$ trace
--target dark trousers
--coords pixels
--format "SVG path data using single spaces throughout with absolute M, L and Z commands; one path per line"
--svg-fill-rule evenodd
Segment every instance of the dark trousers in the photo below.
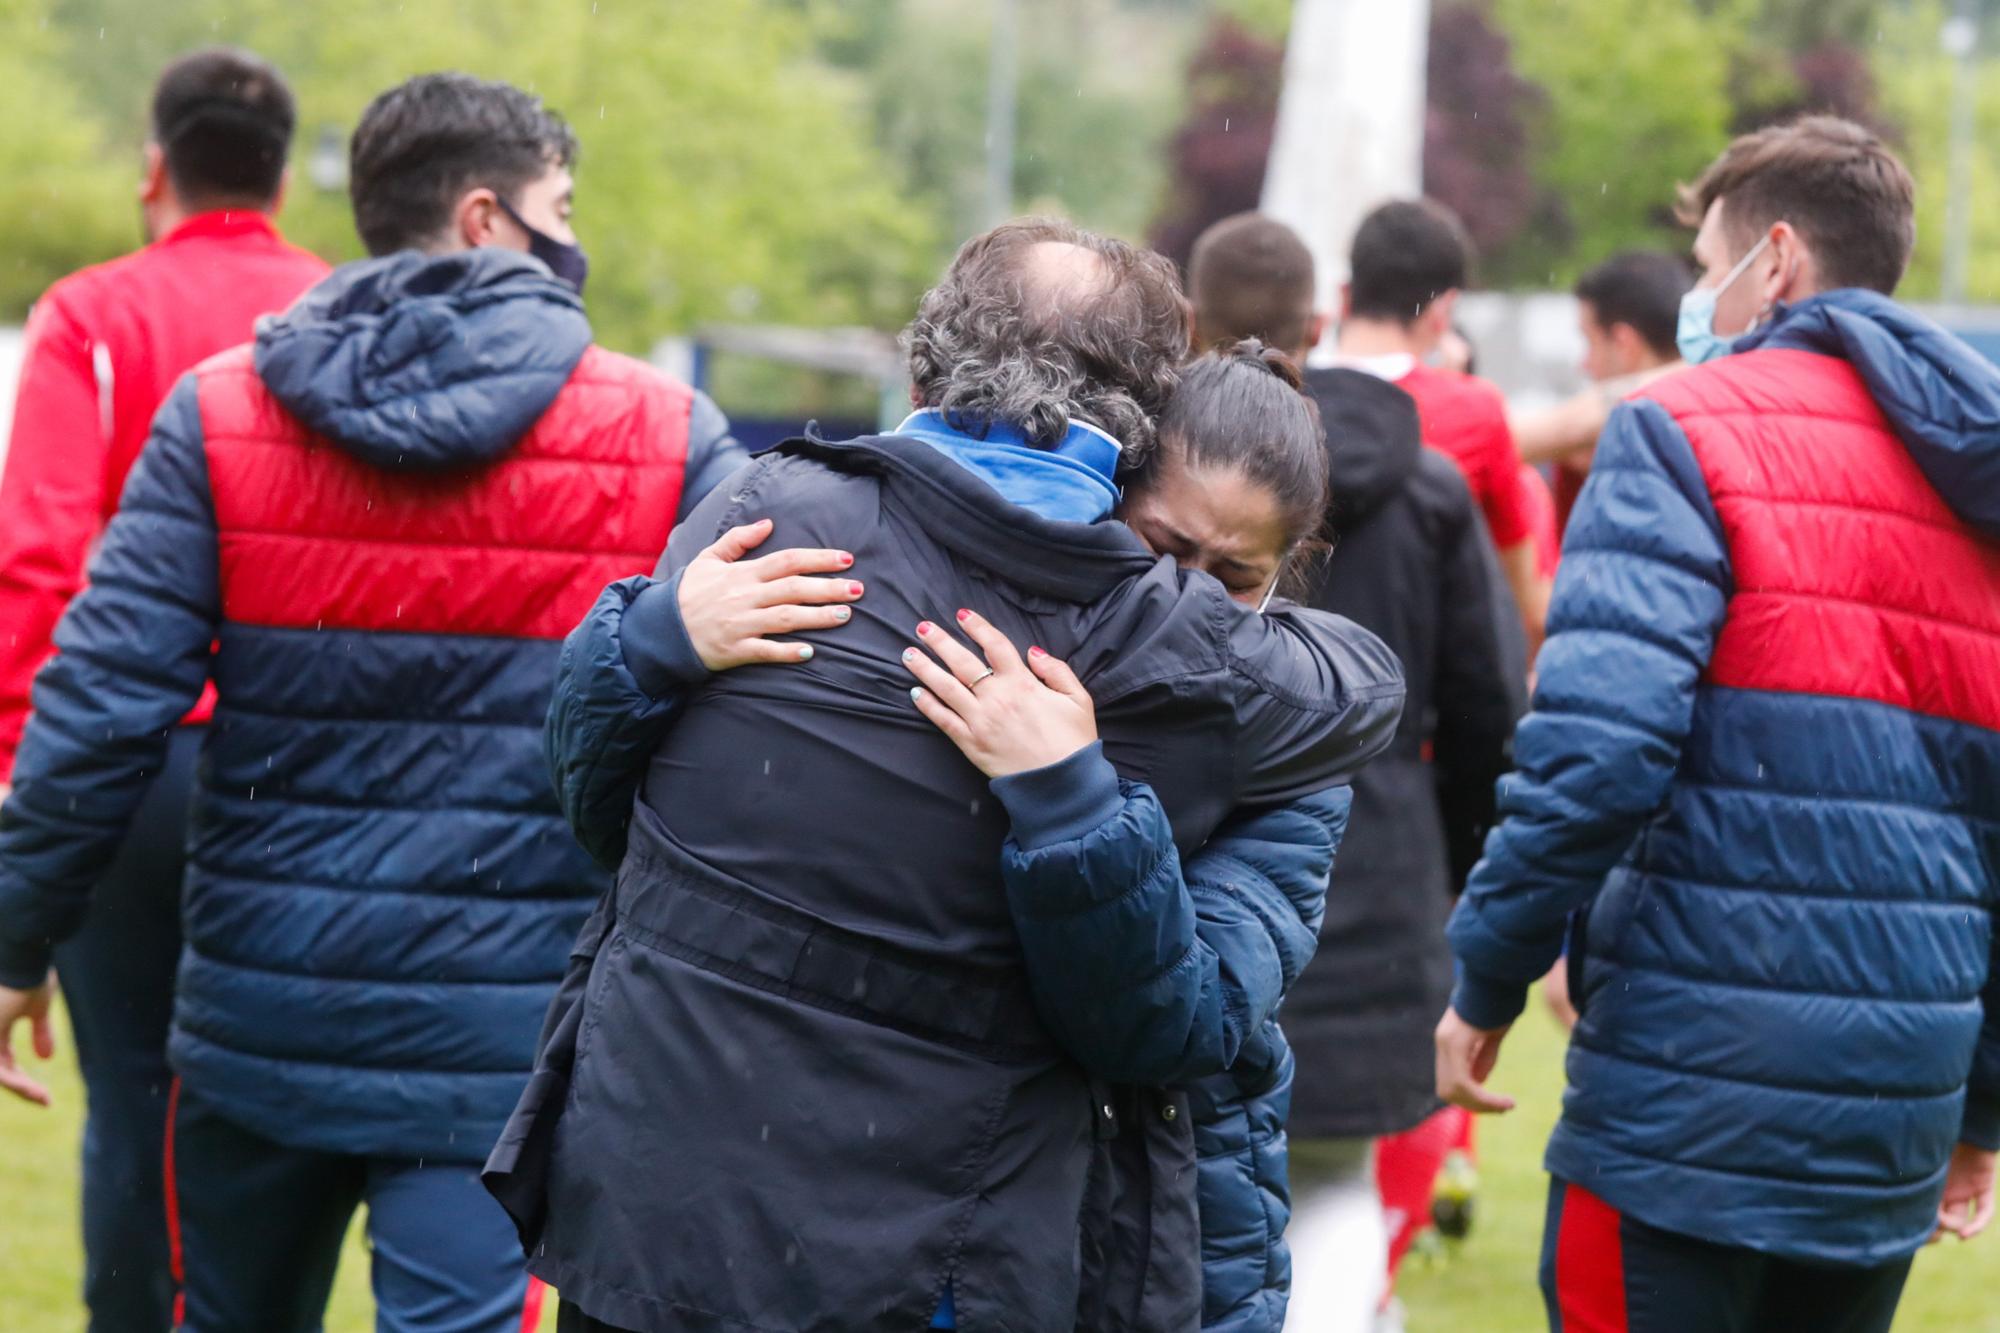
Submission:
M 1870 1268 L 1811 1265 L 1659 1230 L 1622 1214 L 1578 1185 L 1552 1180 L 1540 1273 L 1553 1333 L 1888 1333 L 1912 1261 L 1908 1258 Z
M 94 889 L 92 912 L 83 930 L 56 949 L 55 962 L 71 1022 L 86 1098 L 81 1174 L 85 1297 L 92 1333 L 158 1333 L 170 1324 L 173 1294 L 161 1176 L 162 1144 L 170 1079 L 166 1054 L 180 941 L 179 900 L 188 809 L 202 728 L 180 728 L 170 742 L 164 769 L 152 784 L 116 861 Z
M 237 1125 L 184 1085 L 177 1085 L 167 1128 L 169 1203 L 183 1285 L 182 1333 L 318 1333 L 349 1224 L 357 1208 L 365 1206 L 378 1333 L 520 1333 L 527 1287 L 524 1256 L 513 1223 L 480 1182 L 478 1166 L 327 1153 L 280 1144 Z
M 580 1308 L 566 1301 L 560 1301 L 558 1308 L 557 1333 L 630 1333 L 611 1325 L 597 1320 L 584 1313 Z

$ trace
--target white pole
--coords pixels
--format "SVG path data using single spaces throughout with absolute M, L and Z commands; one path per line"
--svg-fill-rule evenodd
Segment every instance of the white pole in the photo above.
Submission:
M 1421 193 L 1429 0 L 1296 0 L 1287 48 L 1279 110 L 1260 209 L 1299 230 L 1314 254 L 1320 309 L 1333 310 L 1346 275 L 1349 244 L 1360 219 L 1382 200 Z

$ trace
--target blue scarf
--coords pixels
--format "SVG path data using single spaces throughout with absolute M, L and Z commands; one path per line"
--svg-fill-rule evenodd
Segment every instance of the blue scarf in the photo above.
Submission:
M 1109 515 L 1120 497 L 1114 481 L 1122 446 L 1107 433 L 1086 423 L 1073 421 L 1064 439 L 1049 449 L 1032 446 L 1021 429 L 1002 423 L 986 423 L 978 433 L 953 427 L 940 410 L 923 409 L 911 414 L 892 434 L 917 439 L 939 450 L 986 482 L 1007 501 L 1051 520 L 1091 524 Z

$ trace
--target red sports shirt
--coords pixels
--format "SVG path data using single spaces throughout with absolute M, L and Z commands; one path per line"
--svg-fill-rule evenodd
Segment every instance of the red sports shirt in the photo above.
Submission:
M 329 271 L 323 260 L 282 240 L 267 214 L 232 210 L 198 214 L 138 252 L 80 271 L 54 284 L 31 311 L 0 492 L 0 782 L 8 778 L 28 711 L 32 677 L 52 651 L 51 635 L 68 602 L 81 588 L 88 556 L 117 505 L 125 479 L 145 442 L 155 410 L 179 377 L 202 360 L 250 338 L 257 316 L 284 308 Z
M 1419 363 L 1394 382 L 1416 401 L 1425 442 L 1452 457 L 1465 475 L 1473 495 L 1482 510 L 1495 546 L 1505 551 L 1533 537 L 1531 502 L 1523 487 L 1520 464 L 1507 420 L 1504 400 L 1496 387 L 1478 378 Z

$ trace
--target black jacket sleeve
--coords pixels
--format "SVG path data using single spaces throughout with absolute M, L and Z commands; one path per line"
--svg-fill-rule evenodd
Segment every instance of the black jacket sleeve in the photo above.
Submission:
M 1510 770 L 1513 728 L 1526 709 L 1525 645 L 1516 608 L 1483 523 L 1461 483 L 1450 498 L 1442 531 L 1435 682 L 1437 715 L 1433 737 L 1434 774 L 1445 833 L 1452 893 L 1461 891 L 1496 817 L 1496 783 Z
M 1236 612 L 1225 638 L 1237 712 L 1238 804 L 1286 804 L 1330 786 L 1344 784 L 1391 741 L 1401 717 L 1405 688 L 1401 662 L 1377 636 L 1341 616 L 1289 605 L 1275 605 L 1264 615 L 1231 605 Z

